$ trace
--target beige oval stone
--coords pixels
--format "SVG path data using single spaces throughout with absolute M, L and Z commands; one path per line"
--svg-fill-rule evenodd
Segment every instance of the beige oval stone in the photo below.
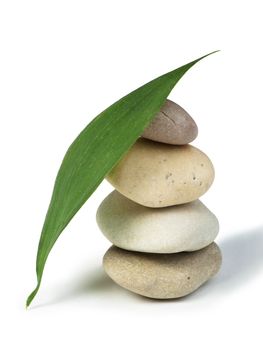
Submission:
M 107 179 L 119 192 L 128 198 L 142 205 L 150 207 L 163 207 L 186 203 L 197 199 L 205 193 L 211 185 L 214 179 L 214 168 L 209 158 L 200 150 L 190 145 L 178 146 L 163 144 L 140 138 L 133 146 L 130 150 L 113 170 L 108 174 Z
M 170 144 L 177 145 L 183 145 L 191 142 L 197 137 L 198 131 L 197 126 L 195 122 L 191 117 L 184 109 L 174 102 L 167 99 L 165 103 L 161 109 L 148 127 L 144 130 L 143 137 L 154 141 Z
M 214 242 L 205 248 L 194 252 L 169 254 L 151 254 L 127 251 L 113 246 L 108 250 L 104 256 L 103 262 L 104 268 L 109 277 L 122 287 L 138 294 L 148 297 L 158 299 L 169 299 L 181 297 L 190 294 L 212 277 L 219 271 L 222 259 L 219 247 Z
M 104 199 L 97 211 L 97 222 L 102 232 L 114 245 L 127 250 L 152 253 L 174 253 L 184 251 L 191 251 L 198 250 L 207 246 L 215 240 L 219 230 L 219 224 L 215 215 L 199 200 L 184 204 L 159 209 L 146 207 L 138 204 L 128 199 L 115 190 Z

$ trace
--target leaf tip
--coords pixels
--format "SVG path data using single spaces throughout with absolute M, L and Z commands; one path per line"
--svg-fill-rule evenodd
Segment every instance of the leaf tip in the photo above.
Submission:
M 219 49 L 217 50 L 215 50 L 210 53 L 211 54 L 212 54 L 222 51 Z M 209 54 L 208 53 L 208 55 L 209 55 Z
M 202 60 L 202 59 L 207 57 L 211 55 L 221 51 L 222 50 L 215 50 L 203 56 L 198 59 L 197 60 L 197 61 Z
M 27 310 L 30 305 L 34 297 L 34 295 L 32 298 L 32 292 L 28 297 L 26 301 L 25 309 L 26 308 Z
M 39 283 L 30 295 L 29 295 L 26 301 L 26 308 L 27 310 L 33 300 L 38 291 L 38 290 L 40 286 L 40 285 Z

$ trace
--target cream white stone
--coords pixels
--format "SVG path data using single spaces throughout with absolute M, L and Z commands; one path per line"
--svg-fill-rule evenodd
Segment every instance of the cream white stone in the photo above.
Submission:
M 217 235 L 219 230 L 219 224 L 215 215 L 199 200 L 190 203 L 169 207 L 157 209 L 142 206 L 126 198 L 115 190 L 105 198 L 99 207 L 97 213 L 97 222 L 102 232 L 114 245 L 127 250 L 154 253 L 174 253 L 184 251 L 191 251 L 198 250 L 208 245 L 213 242 Z

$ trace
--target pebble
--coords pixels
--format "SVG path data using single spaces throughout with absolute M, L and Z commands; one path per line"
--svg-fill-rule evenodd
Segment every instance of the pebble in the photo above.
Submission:
M 203 195 L 210 187 L 214 179 L 214 168 L 209 158 L 200 150 L 190 145 L 178 146 L 163 144 L 140 138 L 132 147 L 129 151 L 106 178 L 118 191 L 128 198 L 142 205 L 149 207 L 163 207 L 186 203 L 193 201 Z
M 181 107 L 177 104 L 172 101 L 168 100 L 166 102 L 151 123 L 145 130 L 142 136 L 146 138 L 151 140 L 168 144 L 178 145 L 182 145 L 187 144 L 191 142 L 196 138 L 198 133 L 198 129 L 196 123 L 186 111 Z
M 184 251 L 191 251 L 198 250 L 210 244 L 216 237 L 219 231 L 219 224 L 215 215 L 199 200 L 194 201 L 190 203 L 158 209 L 150 208 L 140 205 L 126 198 L 115 190 L 106 197 L 98 208 L 97 215 L 97 222 L 100 229 L 110 242 L 121 248 L 133 251 L 153 253 L 174 253 Z
M 104 268 L 109 277 L 119 285 L 133 292 L 150 298 L 161 299 L 168 299 L 181 297 L 191 293 L 216 274 L 220 268 L 221 264 L 221 255 L 219 247 L 214 242 L 205 248 L 194 252 L 170 254 L 151 254 L 127 251 L 114 246 L 109 249 L 104 256 L 103 262 Z

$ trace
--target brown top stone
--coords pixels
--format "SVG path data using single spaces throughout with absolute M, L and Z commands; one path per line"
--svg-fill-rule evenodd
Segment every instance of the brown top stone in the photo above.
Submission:
M 147 127 L 142 135 L 145 138 L 155 141 L 169 144 L 178 145 L 182 145 L 187 144 L 191 142 L 197 137 L 198 131 L 197 126 L 195 122 L 187 112 L 181 107 L 177 104 L 172 101 L 167 100 L 159 112 L 148 127 Z

